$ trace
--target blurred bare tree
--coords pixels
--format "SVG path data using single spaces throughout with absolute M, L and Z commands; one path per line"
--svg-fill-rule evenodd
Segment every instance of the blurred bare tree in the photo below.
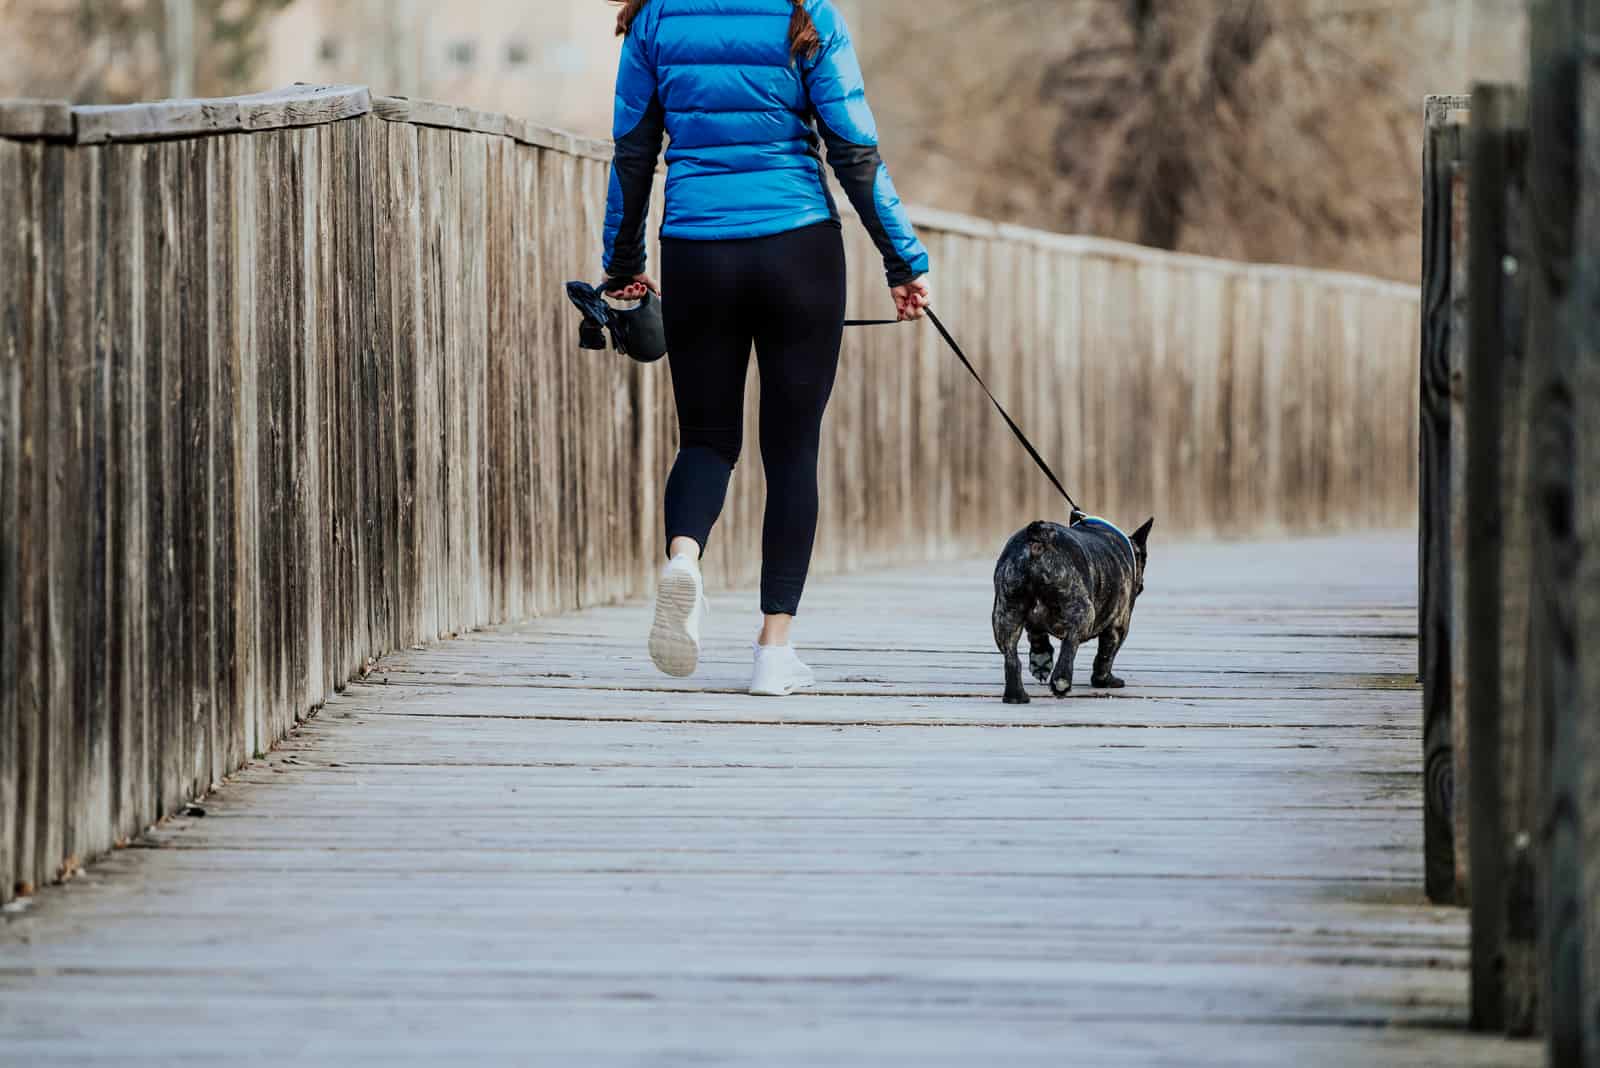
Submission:
M 261 56 L 265 23 L 290 0 L 78 0 L 0 0 L 0 95 L 62 98 L 80 102 L 117 103 L 168 96 L 176 85 L 201 95 L 227 95 L 248 86 Z M 173 34 L 173 18 L 182 18 L 189 33 Z
M 869 87 L 877 100 L 898 182 L 908 199 L 1032 225 L 1238 259 L 1309 264 L 1410 279 L 1418 269 L 1419 122 L 1423 94 L 1461 90 L 1467 69 L 1501 77 L 1513 72 L 1524 28 L 1513 0 L 929 0 L 910 16 L 894 4 L 876 5 L 864 18 Z M 938 70 L 936 85 L 915 72 L 920 58 Z

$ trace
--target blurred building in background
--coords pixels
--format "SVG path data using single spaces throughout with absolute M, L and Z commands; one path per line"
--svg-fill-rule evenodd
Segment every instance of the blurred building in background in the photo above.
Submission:
M 444 4 L 423 0 L 295 0 L 270 26 L 260 81 L 269 85 L 298 81 L 367 83 L 378 93 L 431 99 L 529 118 L 599 136 L 610 135 L 611 96 L 619 48 L 611 8 L 597 0 L 481 0 Z

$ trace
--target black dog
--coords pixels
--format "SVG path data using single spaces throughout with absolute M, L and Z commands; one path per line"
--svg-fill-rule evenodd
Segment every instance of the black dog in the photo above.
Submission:
M 992 619 L 995 640 L 1005 659 L 1005 703 L 1024 704 L 1030 701 L 1023 684 L 1018 647 L 1024 629 L 1029 636 L 1031 673 L 1041 682 L 1047 682 L 1057 698 L 1071 691 L 1074 659 L 1082 642 L 1100 639 L 1091 682 L 1095 688 L 1121 688 L 1125 682 L 1111 674 L 1114 660 L 1127 635 L 1136 598 L 1143 592 L 1148 537 L 1155 520 L 1149 520 L 1130 537 L 1107 521 L 1093 517 L 1080 517 L 1069 527 L 1040 520 L 1011 537 L 999 559 L 994 576 L 995 600 Z M 1059 658 L 1054 657 L 1051 637 L 1061 642 Z

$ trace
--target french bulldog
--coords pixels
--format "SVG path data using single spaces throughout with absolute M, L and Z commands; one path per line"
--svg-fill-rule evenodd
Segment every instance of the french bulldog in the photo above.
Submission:
M 1152 518 L 1130 536 L 1106 520 L 1077 514 L 1071 526 L 1038 520 L 1011 537 L 998 560 L 994 577 L 995 598 L 992 619 L 995 640 L 1004 658 L 1006 704 L 1027 704 L 1030 699 L 1023 685 L 1018 641 L 1025 630 L 1029 641 L 1029 665 L 1032 675 L 1060 698 L 1072 690 L 1074 660 L 1081 644 L 1098 637 L 1099 645 L 1090 684 L 1096 688 L 1122 688 L 1125 683 L 1112 673 L 1113 663 L 1128 634 L 1134 604 L 1143 590 Z M 1052 648 L 1052 638 L 1060 643 L 1059 657 Z

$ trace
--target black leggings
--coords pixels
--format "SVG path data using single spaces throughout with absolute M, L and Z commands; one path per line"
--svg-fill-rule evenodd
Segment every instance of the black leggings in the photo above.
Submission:
M 804 589 L 817 527 L 818 505 L 817 464 L 822 419 L 836 376 L 844 319 L 846 268 L 841 229 L 834 221 L 767 237 L 724 241 L 662 240 L 665 327 L 680 429 L 680 450 L 666 489 L 667 538 L 690 537 L 704 547 L 724 505 L 729 480 L 740 455 L 743 432 L 743 402 L 750 349 L 754 342 L 760 377 L 760 446 L 767 481 L 760 608 L 764 614 L 796 614 Z

